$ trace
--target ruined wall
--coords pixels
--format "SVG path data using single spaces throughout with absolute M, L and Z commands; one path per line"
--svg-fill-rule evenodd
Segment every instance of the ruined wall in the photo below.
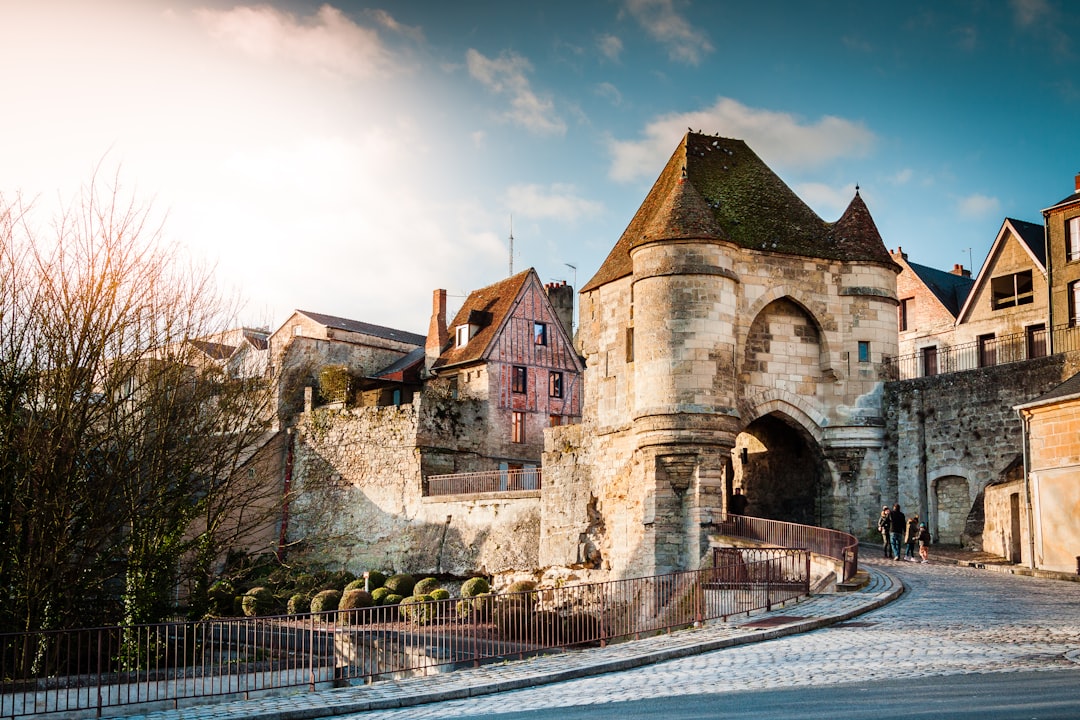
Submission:
M 419 394 L 410 405 L 339 410 L 319 409 L 301 416 L 295 428 L 292 496 L 287 531 L 290 558 L 359 573 L 371 569 L 459 575 L 500 572 L 537 566 L 540 508 L 538 491 L 426 499 L 422 493 L 423 450 L 417 443 L 419 429 L 439 423 L 432 416 L 437 403 L 426 404 Z
M 955 496 L 959 478 L 966 482 L 967 515 L 983 513 L 983 491 L 990 483 L 1003 478 L 1022 455 L 1022 425 L 1012 406 L 1033 400 L 1080 370 L 1080 354 L 1073 353 L 999 366 L 889 383 L 885 387 L 887 467 L 878 502 L 868 504 L 861 536 L 873 537 L 874 509 L 898 501 L 907 513 L 917 512 L 927 522 L 935 538 L 981 547 L 980 537 L 955 537 Z M 943 512 L 950 515 L 943 524 Z

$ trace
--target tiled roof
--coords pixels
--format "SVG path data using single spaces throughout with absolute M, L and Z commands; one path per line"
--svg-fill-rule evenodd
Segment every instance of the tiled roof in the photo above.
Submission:
M 632 273 L 629 249 L 647 241 L 668 239 L 693 238 L 728 240 L 746 248 L 811 257 L 849 261 L 871 261 L 894 264 L 869 213 L 858 192 L 839 222 L 825 223 L 741 140 L 689 133 L 682 140 L 631 221 L 595 276 L 582 289 L 583 293 Z
M 427 336 L 358 321 L 301 310 L 296 310 L 298 312 L 327 327 L 397 341 L 414 345 L 423 346 Z
M 1044 210 L 1050 210 L 1058 207 L 1080 202 L 1080 191 L 1074 192 Z
M 958 315 L 974 284 L 974 280 L 968 276 L 963 276 L 913 263 L 906 263 L 921 281 L 947 309 L 954 318 Z
M 450 344 L 433 364 L 433 369 L 480 360 L 494 339 L 526 282 L 533 275 L 539 283 L 534 270 L 530 268 L 494 284 L 472 292 L 459 310 L 449 328 Z M 488 320 L 469 341 L 464 347 L 455 347 L 455 328 L 461 325 L 469 324 L 470 320 Z
M 214 360 L 223 360 L 229 358 L 235 351 L 237 347 L 229 345 L 200 340 L 191 340 L 191 345 L 210 358 Z
M 410 370 L 416 368 L 424 362 L 425 358 L 425 349 L 422 347 L 412 351 L 385 368 L 378 370 L 369 377 L 376 379 L 394 380 L 401 381 L 405 379 L 405 373 Z
M 1044 269 L 1046 264 L 1044 226 L 1041 224 L 1037 224 L 1011 218 L 1006 218 L 1006 221 L 1010 223 L 1015 230 L 1020 240 L 1028 247 L 1031 252 L 1039 261 Z

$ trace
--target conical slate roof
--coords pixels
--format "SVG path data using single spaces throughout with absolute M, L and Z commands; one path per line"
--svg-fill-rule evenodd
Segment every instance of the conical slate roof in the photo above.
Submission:
M 725 240 L 750 249 L 843 261 L 869 261 L 894 264 L 869 213 L 858 192 L 839 221 L 827 224 L 793 192 L 743 141 L 687 132 L 618 242 L 593 278 L 582 289 L 583 293 L 632 273 L 629 249 L 647 241 L 691 238 Z

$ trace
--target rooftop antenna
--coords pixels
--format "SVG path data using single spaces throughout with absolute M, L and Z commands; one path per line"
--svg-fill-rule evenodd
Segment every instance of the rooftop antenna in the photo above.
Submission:
M 973 271 L 973 270 L 972 247 L 968 247 L 967 251 L 969 255 L 969 265 L 968 267 L 969 271 Z
M 572 271 L 572 285 L 575 295 L 577 291 L 577 268 L 575 265 L 568 263 L 563 264 Z M 577 324 L 577 304 L 575 300 L 573 304 L 573 317 L 572 319 L 575 325 Z
M 513 276 L 513 258 L 514 254 L 513 243 L 514 240 L 512 230 L 512 213 L 510 217 L 509 251 L 509 276 Z

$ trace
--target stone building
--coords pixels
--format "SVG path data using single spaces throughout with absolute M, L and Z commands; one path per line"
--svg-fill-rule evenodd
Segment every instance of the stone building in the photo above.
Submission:
M 541 564 L 599 567 L 619 576 L 645 575 L 698 566 L 733 487 L 742 487 L 750 499 L 748 514 L 858 531 L 883 497 L 883 358 L 897 356 L 896 277 L 898 272 L 858 191 L 838 221 L 825 223 L 741 141 L 689 132 L 681 141 L 619 241 L 581 293 L 579 349 L 586 358 L 582 423 L 549 431 L 545 453 Z

